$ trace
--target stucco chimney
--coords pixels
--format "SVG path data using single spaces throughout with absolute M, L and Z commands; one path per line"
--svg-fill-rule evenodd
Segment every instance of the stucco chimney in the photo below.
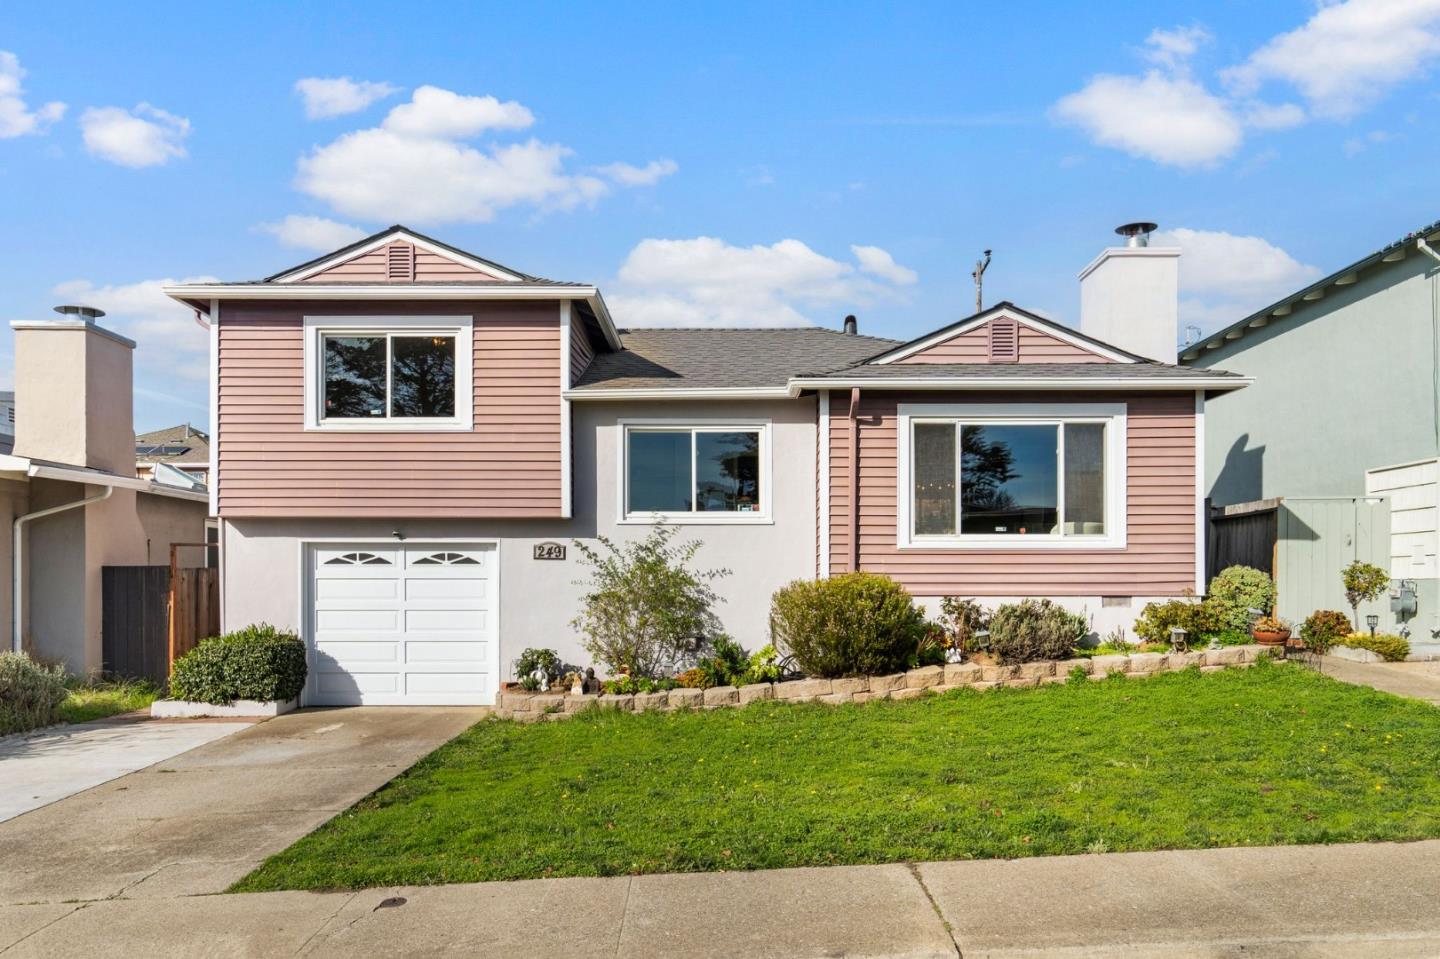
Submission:
M 1148 246 L 1149 234 L 1157 228 L 1150 222 L 1123 225 L 1115 231 L 1126 238 L 1126 246 L 1107 248 L 1079 274 L 1081 289 L 1081 332 L 1141 357 L 1172 364 L 1176 362 L 1178 335 L 1178 248 Z
M 89 307 L 56 307 L 62 319 L 12 322 L 14 335 L 16 430 L 15 455 L 133 475 L 135 470 L 132 379 L 134 342 L 96 323 L 104 313 Z

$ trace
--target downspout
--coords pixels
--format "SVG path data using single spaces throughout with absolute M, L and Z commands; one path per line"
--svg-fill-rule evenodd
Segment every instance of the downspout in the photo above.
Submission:
M 851 396 L 848 415 L 850 456 L 849 483 L 850 569 L 854 572 L 858 572 L 860 568 L 859 466 L 860 465 L 858 412 L 860 401 L 860 389 L 856 387 L 851 389 Z
M 24 582 L 23 576 L 24 564 L 22 554 L 23 531 L 25 523 L 106 500 L 114 493 L 114 486 L 106 486 L 101 493 L 76 501 L 28 513 L 15 518 L 13 522 L 12 539 L 12 648 L 15 653 L 23 652 L 22 635 L 22 602 Z
M 1440 458 L 1440 290 L 1437 290 L 1437 278 L 1431 277 L 1432 309 L 1432 421 L 1434 428 L 1434 439 L 1436 455 Z M 1430 246 L 1423 236 L 1416 239 L 1416 246 L 1418 250 L 1440 263 L 1440 254 Z

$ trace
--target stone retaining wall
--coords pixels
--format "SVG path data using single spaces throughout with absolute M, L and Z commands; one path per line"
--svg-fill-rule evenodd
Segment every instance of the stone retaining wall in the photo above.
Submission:
M 581 695 L 504 690 L 497 697 L 496 716 L 522 721 L 557 720 L 595 706 L 631 712 L 640 711 L 734 707 L 767 700 L 812 701 L 830 704 L 859 703 L 877 699 L 910 699 L 960 688 L 983 690 L 1004 686 L 1022 688 L 1066 681 L 1076 667 L 1092 679 L 1102 679 L 1114 673 L 1139 678 L 1198 666 L 1203 673 L 1249 664 L 1276 654 L 1271 646 L 1248 645 L 1181 653 L 1152 653 L 1100 656 L 1006 666 L 995 666 L 966 663 L 926 667 L 892 675 L 833 679 L 803 679 L 738 687 L 724 686 L 704 690 L 684 688 L 631 695 Z

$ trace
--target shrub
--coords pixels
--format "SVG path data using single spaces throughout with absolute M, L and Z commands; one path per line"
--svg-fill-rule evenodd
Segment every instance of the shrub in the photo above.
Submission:
M 1347 601 L 1352 608 L 1354 628 L 1357 632 L 1360 628 L 1358 608 L 1361 603 L 1376 600 L 1389 586 L 1390 577 L 1387 571 L 1379 567 L 1356 560 L 1342 571 L 1342 579 Z
M 680 688 L 697 688 L 701 689 L 708 688 L 706 684 L 706 675 L 700 668 L 691 668 L 677 675 L 674 679 Z
M 1389 634 L 1352 633 L 1336 640 L 1338 645 L 1369 650 L 1379 655 L 1386 661 L 1395 662 L 1403 661 L 1410 655 L 1410 646 L 1408 640 L 1400 636 Z
M 1002 605 L 993 612 L 990 627 L 990 649 L 1001 664 L 1014 664 L 1043 660 L 1056 660 L 1070 658 L 1078 645 L 1090 632 L 1085 617 L 1068 611 L 1046 598 Z
M 515 675 L 523 682 L 534 677 L 535 673 L 542 671 L 552 685 L 556 683 L 564 670 L 564 664 L 555 650 L 547 648 L 525 648 L 513 664 Z
M 657 679 L 649 677 L 623 676 L 607 680 L 602 685 L 602 689 L 606 694 L 617 695 L 629 695 L 641 693 L 651 693 L 676 688 L 680 685 L 675 679 Z
M 59 722 L 61 718 L 61 707 L 67 697 L 63 669 L 57 666 L 48 666 L 37 663 L 24 653 L 2 652 L 0 656 L 0 735 L 26 731 Z
M 1299 633 L 1307 648 L 1314 653 L 1323 654 L 1338 640 L 1349 634 L 1351 630 L 1350 621 L 1346 614 L 1336 611 L 1321 610 L 1313 613 L 1302 624 Z
M 620 547 L 604 536 L 598 538 L 600 550 L 578 540 L 573 541 L 582 562 L 593 570 L 581 612 L 571 624 L 585 635 L 584 647 L 613 673 L 628 671 L 631 675 L 654 677 L 673 670 L 675 666 L 692 662 L 720 630 L 711 608 L 718 598 L 709 583 L 729 572 L 725 570 L 694 571 L 688 565 L 702 545 L 697 541 L 674 545 L 675 527 L 655 526 L 645 538 Z
M 177 699 L 225 705 L 239 699 L 263 701 L 286 701 L 297 697 L 303 689 L 307 675 L 306 650 L 303 641 L 296 635 L 262 623 L 206 640 L 175 662 L 170 681 L 171 695 Z
M 947 660 L 947 652 L 949 642 L 942 627 L 933 623 L 927 625 L 927 629 L 919 641 L 907 664 L 910 669 L 944 664 Z
M 1143 609 L 1134 626 L 1137 635 L 1145 642 L 1171 644 L 1171 628 L 1177 627 L 1185 629 L 1188 634 L 1188 642 L 1195 644 L 1220 630 L 1213 605 L 1188 599 L 1177 599 L 1159 603 L 1149 603 Z
M 964 652 L 977 650 L 976 635 L 989 629 L 990 613 L 973 599 L 946 596 L 941 600 L 941 615 L 938 621 L 948 648 Z
M 700 660 L 696 667 L 704 678 L 704 688 L 711 688 L 716 686 L 743 685 L 749 666 L 749 654 L 735 641 L 728 636 L 722 635 L 716 637 L 712 645 L 712 654 Z
M 1257 618 L 1252 627 L 1252 632 L 1269 633 L 1289 633 L 1290 625 L 1284 620 L 1272 615 L 1267 615 Z
M 1268 573 L 1248 567 L 1231 565 L 1211 580 L 1206 602 L 1213 614 L 1216 629 L 1249 632 L 1249 609 L 1258 609 L 1263 614 L 1272 611 L 1276 595 L 1276 586 Z
M 788 651 L 799 669 L 810 676 L 831 677 L 893 673 L 904 669 L 928 630 L 925 616 L 902 586 L 885 576 L 866 572 L 853 572 L 826 579 L 796 581 L 774 593 L 770 616 L 770 633 L 777 650 Z
M 759 683 L 776 682 L 782 678 L 784 670 L 779 661 L 779 655 L 774 646 L 768 644 L 750 656 L 747 671 L 743 679 L 742 685 Z

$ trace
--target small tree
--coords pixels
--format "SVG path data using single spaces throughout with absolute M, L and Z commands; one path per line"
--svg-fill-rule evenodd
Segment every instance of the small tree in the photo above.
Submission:
M 1355 559 L 1341 573 L 1347 601 L 1351 607 L 1355 631 L 1361 632 L 1358 610 L 1360 603 L 1374 601 L 1388 589 L 1390 580 L 1389 572 L 1381 568 Z
M 718 600 L 710 582 L 729 573 L 725 570 L 695 571 L 687 566 L 703 544 L 698 541 L 673 544 L 677 529 L 657 524 L 644 539 L 618 546 L 607 537 L 598 536 L 599 549 L 577 540 L 573 542 L 583 564 L 594 570 L 592 580 L 578 584 L 587 587 L 582 612 L 571 623 L 584 635 L 583 646 L 614 675 L 627 670 L 633 677 L 654 677 L 698 658 L 721 628 L 710 607 Z

